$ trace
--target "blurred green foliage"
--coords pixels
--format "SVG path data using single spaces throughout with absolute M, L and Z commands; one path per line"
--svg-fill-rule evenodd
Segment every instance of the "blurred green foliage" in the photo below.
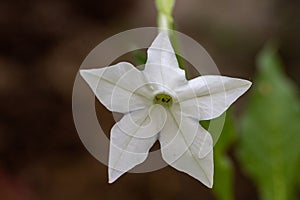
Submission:
M 242 119 L 240 141 L 238 151 L 238 156 L 244 170 L 257 186 L 262 200 L 292 200 L 296 199 L 296 191 L 299 174 L 298 172 L 300 160 L 300 150 L 299 146 L 300 136 L 300 111 L 297 90 L 292 82 L 284 75 L 283 67 L 276 50 L 273 46 L 269 45 L 260 53 L 257 60 L 258 70 L 250 96 L 246 111 Z
M 230 111 L 227 111 L 226 116 L 224 127 L 218 141 L 215 146 L 214 150 L 215 170 L 213 191 L 218 200 L 234 200 L 233 179 L 233 165 L 231 159 L 228 157 L 227 152 L 229 148 L 236 139 L 236 133 L 235 128 Z
M 132 55 L 134 58 L 136 66 L 145 65 L 147 58 L 146 54 L 140 50 L 135 50 L 137 51 L 132 51 Z

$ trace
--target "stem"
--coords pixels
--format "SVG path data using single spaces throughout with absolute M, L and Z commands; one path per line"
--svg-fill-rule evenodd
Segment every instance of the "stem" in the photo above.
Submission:
M 174 30 L 174 20 L 172 15 L 176 0 L 156 0 L 156 6 L 158 14 L 157 21 L 158 27 L 159 27 L 161 31 L 165 31 L 167 32 L 169 36 L 174 49 L 178 54 L 179 51 L 179 44 L 177 39 L 175 35 L 170 31 L 168 30 Z M 184 66 L 183 59 L 177 54 L 176 55 L 180 68 L 184 70 Z
M 172 15 L 173 9 L 175 4 L 175 0 L 156 0 L 156 7 L 158 12 L 158 16 L 157 20 L 158 26 L 160 29 L 165 30 L 171 29 L 172 30 L 174 25 L 173 24 L 174 21 Z

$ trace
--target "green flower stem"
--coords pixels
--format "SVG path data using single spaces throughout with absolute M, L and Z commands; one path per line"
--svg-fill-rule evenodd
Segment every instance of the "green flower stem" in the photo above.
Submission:
M 156 0 L 156 6 L 158 14 L 157 21 L 158 27 L 162 30 L 167 31 L 170 37 L 171 42 L 176 53 L 177 52 L 178 54 L 179 50 L 179 44 L 177 39 L 176 36 L 169 31 L 167 30 L 174 30 L 174 19 L 172 15 L 176 0 Z M 184 63 L 181 57 L 176 54 L 177 59 L 180 67 L 181 69 L 185 69 L 184 67 Z
M 162 29 L 163 30 L 171 29 L 172 31 L 174 24 L 173 26 L 174 21 L 172 15 L 173 9 L 175 4 L 175 0 L 156 0 L 156 6 L 158 13 L 158 27 Z

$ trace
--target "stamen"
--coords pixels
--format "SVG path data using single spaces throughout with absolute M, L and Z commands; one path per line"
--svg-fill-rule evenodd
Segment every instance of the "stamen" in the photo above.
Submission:
M 173 101 L 171 96 L 167 94 L 161 93 L 159 94 L 158 94 L 154 97 L 153 102 L 155 104 L 160 104 L 160 105 L 168 107 L 172 105 Z

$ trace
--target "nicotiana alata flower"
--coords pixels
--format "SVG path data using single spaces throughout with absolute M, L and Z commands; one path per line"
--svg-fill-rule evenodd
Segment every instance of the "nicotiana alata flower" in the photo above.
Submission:
M 147 52 L 147 60 L 144 70 L 140 70 L 129 63 L 122 62 L 115 65 L 97 69 L 80 70 L 81 75 L 89 85 L 100 102 L 110 111 L 124 114 L 123 118 L 112 127 L 110 138 L 109 167 L 109 183 L 113 182 L 123 174 L 144 161 L 147 157 L 150 149 L 158 139 L 160 143 L 162 158 L 171 166 L 190 175 L 211 188 L 213 184 L 213 141 L 211 135 L 200 125 L 199 120 L 210 120 L 219 116 L 239 97 L 249 89 L 251 82 L 240 79 L 213 75 L 201 76 L 191 80 L 186 80 L 184 70 L 180 69 L 173 49 L 167 34 L 163 31 L 156 38 Z

